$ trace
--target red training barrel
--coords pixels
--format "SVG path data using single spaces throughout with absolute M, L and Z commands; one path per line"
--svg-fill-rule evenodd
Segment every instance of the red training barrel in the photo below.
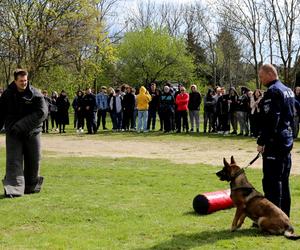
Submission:
M 200 214 L 209 214 L 216 211 L 233 207 L 233 203 L 231 198 L 230 197 L 230 189 L 226 190 L 223 190 L 214 192 L 210 192 L 197 195 L 194 199 L 193 202 L 193 207 L 196 212 Z

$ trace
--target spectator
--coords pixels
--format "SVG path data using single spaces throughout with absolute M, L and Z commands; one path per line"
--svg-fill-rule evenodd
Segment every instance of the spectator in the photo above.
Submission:
M 123 117 L 124 129 L 126 130 L 130 130 L 128 129 L 134 130 L 135 123 L 134 120 L 135 99 L 135 95 L 132 92 L 132 88 L 128 86 L 126 90 L 126 93 L 123 98 Z
M 249 122 L 248 124 L 249 117 L 250 99 L 248 96 L 249 89 L 245 87 L 241 87 L 241 95 L 238 99 L 237 104 L 237 114 L 238 120 L 240 127 L 240 133 L 237 135 L 242 136 L 240 135 L 248 136 L 249 134 Z
M 181 86 L 180 89 L 180 95 L 179 93 L 176 97 L 177 113 L 177 120 L 178 124 L 177 125 L 177 129 L 176 133 L 180 133 L 181 131 L 181 119 L 182 121 L 182 131 L 186 130 L 186 134 L 187 133 L 189 132 L 188 117 L 188 111 L 189 95 L 186 91 L 185 87 Z
M 226 135 L 229 134 L 230 129 L 229 116 L 229 105 L 228 101 L 229 99 L 229 95 L 227 94 L 225 94 L 225 89 L 223 86 L 221 89 L 221 95 L 218 99 L 217 106 L 217 112 L 219 127 L 218 133 Z
M 77 118 L 77 124 L 76 122 L 77 128 L 77 133 L 82 133 L 84 130 L 84 118 L 85 114 L 84 107 L 85 109 L 84 99 L 84 95 L 83 91 L 79 90 L 77 92 L 76 102 L 74 104 L 74 100 L 72 105 L 76 114 Z
M 59 128 L 59 133 L 65 133 L 65 125 L 68 125 L 69 123 L 69 115 L 68 111 L 70 106 L 70 103 L 67 96 L 66 92 L 63 90 L 62 90 L 59 97 L 58 97 L 56 102 L 57 108 L 57 120 Z
M 253 94 L 250 98 L 250 109 L 251 107 L 250 120 L 251 136 L 257 138 L 260 132 L 261 124 L 261 118 L 262 120 L 261 113 L 261 104 L 262 96 L 263 98 L 262 92 L 260 89 L 256 89 Z
M 42 131 L 42 133 L 48 133 L 49 131 L 48 132 L 49 126 L 49 122 L 50 106 L 51 100 L 48 96 L 48 92 L 47 90 L 43 90 L 42 93 L 44 97 L 47 108 L 48 114 L 43 122 Z
M 148 114 L 149 103 L 151 100 L 151 96 L 144 86 L 142 86 L 139 91 L 139 93 L 136 97 L 136 101 L 138 112 L 138 127 L 137 131 L 140 132 L 148 132 L 147 128 L 147 124 Z
M 297 139 L 299 132 L 299 126 L 300 118 L 299 120 L 300 114 L 300 86 L 297 86 L 294 91 L 295 95 L 295 108 L 294 125 L 294 129 L 293 127 L 294 135 L 293 133 L 295 139 L 296 137 Z
M 211 132 L 215 131 L 214 124 L 214 117 L 216 110 L 216 100 L 214 97 L 214 92 L 212 89 L 208 89 L 206 96 L 204 96 L 204 133 L 206 133 L 207 131 L 207 122 L 209 122 L 209 128 L 208 132 L 211 133 Z
M 123 112 L 122 114 L 123 108 L 123 98 L 122 98 L 120 89 L 117 88 L 114 95 L 110 98 L 110 102 L 109 104 L 111 112 L 113 124 L 113 131 L 121 131 L 122 129 L 122 124 Z
M 151 101 L 149 103 L 148 115 L 147 126 L 147 130 L 150 130 L 150 125 L 152 130 L 155 130 L 156 120 L 156 114 L 158 109 L 159 97 L 156 90 L 157 88 L 155 83 L 151 83 L 149 93 L 151 97 Z
M 171 131 L 172 129 L 172 120 L 174 116 L 174 107 L 175 103 L 173 95 L 170 93 L 170 89 L 168 86 L 164 86 L 164 90 L 160 98 L 159 106 L 161 115 L 163 120 L 163 123 L 164 133 L 167 133 Z
M 237 92 L 235 88 L 233 87 L 232 86 L 229 90 L 229 101 L 228 99 L 229 107 L 229 116 L 230 122 L 232 126 L 233 130 L 231 133 L 231 134 L 236 135 L 237 133 L 237 102 L 239 97 Z
M 57 114 L 57 106 L 56 101 L 57 103 L 58 93 L 55 91 L 53 91 L 51 95 L 50 101 L 50 105 L 49 110 L 50 108 L 50 113 L 51 123 L 52 131 L 58 131 L 58 127 Z
M 190 90 L 191 88 L 191 92 L 189 94 L 189 100 L 188 105 L 190 120 L 191 128 L 191 132 L 195 131 L 194 130 L 194 124 L 196 127 L 196 132 L 199 133 L 199 129 L 200 121 L 199 116 L 201 100 L 202 100 L 201 95 L 197 90 L 197 86 L 195 85 L 191 85 Z
M 86 93 L 83 100 L 84 104 L 84 110 L 86 121 L 87 130 L 88 130 L 87 134 L 94 134 L 97 132 L 96 117 L 97 107 L 96 102 L 96 98 L 94 94 L 92 92 L 91 88 L 87 88 L 86 91 Z
M 108 110 L 108 96 L 106 92 L 106 86 L 102 86 L 101 88 L 101 92 L 96 95 L 96 99 L 97 109 L 98 110 L 97 115 L 97 130 L 98 130 L 100 126 L 100 122 L 102 122 L 102 126 L 103 130 L 107 130 L 106 125 L 106 114 Z

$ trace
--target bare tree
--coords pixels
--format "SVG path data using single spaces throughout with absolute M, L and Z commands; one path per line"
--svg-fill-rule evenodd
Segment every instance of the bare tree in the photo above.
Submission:
M 292 85 L 293 81 L 292 63 L 297 60 L 299 53 L 299 42 L 297 42 L 295 38 L 296 32 L 296 25 L 299 21 L 300 11 L 300 5 L 299 1 L 295 0 L 286 0 L 282 1 L 276 0 L 267 0 L 267 3 L 274 19 L 273 26 L 277 36 L 277 45 L 279 49 L 279 57 L 282 63 L 283 67 L 283 74 L 284 82 L 289 85 Z
M 263 29 L 263 24 L 262 26 L 263 19 L 262 6 L 263 2 L 255 0 L 234 0 L 230 1 L 220 0 L 218 2 L 221 7 L 220 10 L 220 14 L 226 21 L 230 29 L 247 39 L 251 46 L 252 52 L 252 58 L 248 58 L 248 62 L 252 64 L 255 71 L 256 79 L 256 84 L 257 88 L 259 87 L 258 70 L 259 64 L 263 63 L 263 51 L 262 49 L 264 40 L 265 40 L 266 33 Z

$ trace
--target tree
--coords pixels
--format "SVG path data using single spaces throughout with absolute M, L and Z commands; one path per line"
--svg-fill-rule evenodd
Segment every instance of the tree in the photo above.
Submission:
M 241 67 L 240 61 L 241 57 L 241 50 L 233 34 L 225 27 L 223 27 L 220 32 L 217 36 L 216 46 L 217 48 L 217 52 L 219 60 L 218 70 L 219 74 L 219 80 L 221 85 L 228 83 L 231 85 L 234 82 L 238 82 L 237 77 Z
M 0 13 L 1 17 L 0 22 L 0 46 L 2 49 L 0 56 L 3 61 L 7 62 L 5 66 L 11 62 L 15 62 L 15 67 L 24 67 L 28 69 L 32 81 L 40 69 L 46 67 L 50 67 L 58 63 L 62 63 L 72 49 L 80 43 L 82 43 L 88 39 L 94 26 L 93 22 L 96 13 L 90 0 L 41 0 L 37 1 L 27 0 L 2 0 L 0 3 Z
M 187 49 L 186 51 L 184 40 L 176 38 L 170 36 L 166 30 L 154 30 L 150 28 L 146 28 L 139 31 L 128 32 L 125 36 L 119 47 L 119 60 L 118 64 L 120 71 L 121 80 L 127 82 L 139 83 L 139 84 L 143 83 L 148 84 L 156 80 L 168 80 L 171 76 L 173 80 L 188 79 L 192 78 L 193 66 L 191 57 L 187 55 Z

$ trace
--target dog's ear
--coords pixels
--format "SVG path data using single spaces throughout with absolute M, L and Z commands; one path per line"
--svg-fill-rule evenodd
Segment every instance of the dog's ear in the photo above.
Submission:
M 231 164 L 237 165 L 236 164 L 235 160 L 233 156 L 231 156 Z
M 223 158 L 223 162 L 225 167 L 229 166 L 229 164 L 225 158 Z

